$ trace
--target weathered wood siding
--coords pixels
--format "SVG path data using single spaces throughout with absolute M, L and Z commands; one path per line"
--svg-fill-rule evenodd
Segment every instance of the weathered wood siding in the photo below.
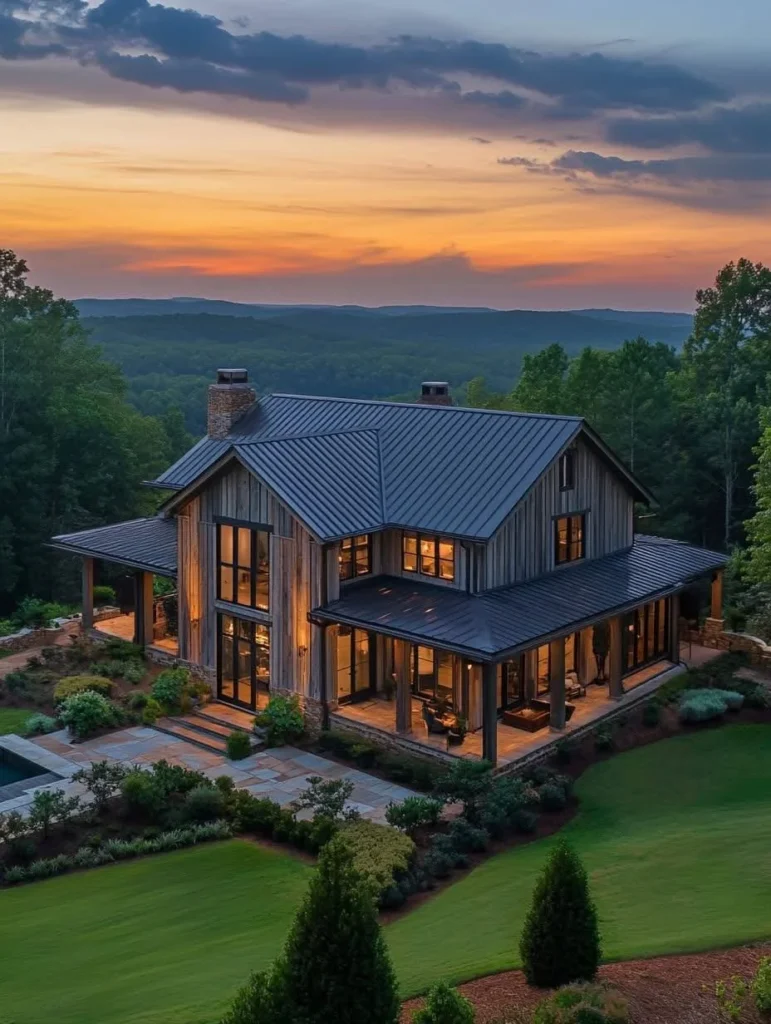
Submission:
M 322 599 L 323 563 L 322 549 L 303 526 L 268 488 L 242 467 L 236 466 L 226 470 L 208 482 L 206 487 L 178 512 L 180 616 L 180 657 L 211 670 L 216 668 L 217 628 L 216 615 L 220 611 L 266 623 L 271 627 L 271 687 L 316 696 L 320 687 L 321 641 L 319 628 L 308 623 L 308 612 Z M 216 601 L 216 517 L 225 517 L 253 524 L 271 527 L 269 613 Z
M 630 546 L 633 541 L 633 498 L 626 485 L 614 470 L 585 443 L 581 441 L 576 444 L 575 467 L 575 487 L 561 492 L 559 485 L 559 467 L 557 459 L 542 476 L 521 503 L 513 510 L 488 544 L 482 556 L 478 584 L 479 589 L 489 589 L 542 575 L 555 570 L 554 516 L 583 512 L 585 516 L 585 559 L 596 558 Z

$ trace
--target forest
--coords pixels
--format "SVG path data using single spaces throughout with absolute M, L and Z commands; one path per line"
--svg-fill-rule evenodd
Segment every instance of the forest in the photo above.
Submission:
M 627 324 L 626 340 L 618 337 L 619 321 L 596 315 L 561 313 L 582 326 L 555 343 L 554 314 L 523 313 L 514 332 L 512 315 L 487 312 L 402 314 L 366 318 L 365 334 L 350 322 L 363 316 L 346 310 L 294 311 L 263 319 L 206 313 L 82 318 L 74 305 L 28 283 L 26 263 L 9 250 L 0 250 L 0 615 L 8 614 L 24 597 L 78 599 L 72 560 L 53 555 L 45 543 L 54 534 L 149 513 L 158 498 L 142 484 L 179 456 L 203 429 L 206 387 L 217 364 L 249 365 L 260 389 L 411 399 L 431 369 L 442 365 L 459 402 L 470 406 L 583 415 L 656 495 L 657 507 L 640 511 L 636 528 L 733 552 L 728 593 L 730 612 L 738 621 L 763 619 L 771 597 L 771 269 L 743 258 L 720 269 L 713 284 L 697 291 L 692 327 L 682 345 L 656 336 L 683 326 L 644 320 Z

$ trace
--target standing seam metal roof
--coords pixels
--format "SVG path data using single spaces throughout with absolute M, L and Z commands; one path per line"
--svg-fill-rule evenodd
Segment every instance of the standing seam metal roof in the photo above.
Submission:
M 399 403 L 272 394 L 260 400 L 237 424 L 226 441 L 203 439 L 155 482 L 173 489 L 185 489 L 230 450 L 258 475 L 305 521 L 322 541 L 390 525 L 483 540 L 488 539 L 552 461 L 584 427 L 581 418 Z M 379 503 L 376 494 L 375 480 L 381 479 Z
M 586 561 L 519 584 L 475 595 L 461 591 L 397 577 L 381 577 L 350 587 L 341 598 L 313 612 L 314 616 L 330 622 L 342 621 L 486 659 L 523 648 L 579 627 L 606 615 L 678 589 L 726 563 L 728 556 L 674 541 L 638 535 L 632 547 L 602 558 Z
M 163 575 L 174 576 L 177 570 L 177 520 L 157 517 L 148 517 L 53 537 L 51 541 L 51 546 L 68 552 L 96 557 Z

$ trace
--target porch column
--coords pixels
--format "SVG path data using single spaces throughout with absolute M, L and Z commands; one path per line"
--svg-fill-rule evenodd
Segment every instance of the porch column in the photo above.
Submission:
M 394 670 L 396 677 L 396 732 L 408 735 L 412 730 L 412 703 L 410 681 L 410 644 L 402 640 L 395 639 L 393 644 L 394 650 Z
M 93 597 L 94 575 L 94 558 L 87 556 L 82 559 L 82 612 L 81 619 L 82 627 L 84 631 L 90 630 L 93 626 L 93 615 L 94 601 Z
M 623 651 L 622 620 L 620 616 L 609 619 L 609 696 L 613 699 L 617 700 L 621 699 L 624 693 L 623 680 Z
M 153 640 L 153 574 L 145 571 L 139 571 L 134 574 L 135 585 L 134 634 L 134 642 L 141 647 L 145 647 L 151 644 Z
M 550 641 L 550 729 L 562 731 L 565 727 L 566 716 L 565 705 L 565 638 L 561 638 Z
M 712 577 L 711 588 L 711 604 L 710 617 L 714 620 L 722 621 L 723 617 L 723 570 L 721 569 L 715 572 Z
M 495 765 L 497 761 L 497 696 L 496 692 L 497 668 L 496 663 L 485 663 L 482 668 L 483 738 L 483 758 Z
M 669 658 L 675 664 L 679 664 L 681 660 L 680 653 L 680 638 L 679 634 L 680 622 L 680 594 L 672 594 L 669 600 Z

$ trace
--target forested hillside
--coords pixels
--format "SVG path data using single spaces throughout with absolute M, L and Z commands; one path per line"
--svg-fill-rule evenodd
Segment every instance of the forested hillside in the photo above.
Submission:
M 600 311 L 596 319 L 587 312 L 481 311 L 401 310 L 375 311 L 365 309 L 252 307 L 257 316 L 196 312 L 152 315 L 151 308 L 196 308 L 206 300 L 114 300 L 119 310 L 130 304 L 143 311 L 133 316 L 84 317 L 83 322 L 108 359 L 117 363 L 128 379 L 130 400 L 144 413 L 159 415 L 172 404 L 182 409 L 188 430 L 200 434 L 204 427 L 205 390 L 219 365 L 247 366 L 258 390 L 324 394 L 348 397 L 410 397 L 422 379 L 448 379 L 456 390 L 481 374 L 494 389 L 508 390 L 516 383 L 523 357 L 557 341 L 571 355 L 587 346 L 612 350 L 641 332 L 639 317 L 659 318 L 644 329 L 652 339 L 679 346 L 688 335 L 689 317 L 676 314 L 630 314 L 631 322 L 612 318 L 613 311 Z M 83 299 L 83 309 L 110 307 L 109 303 Z M 208 303 L 216 308 L 236 305 Z

